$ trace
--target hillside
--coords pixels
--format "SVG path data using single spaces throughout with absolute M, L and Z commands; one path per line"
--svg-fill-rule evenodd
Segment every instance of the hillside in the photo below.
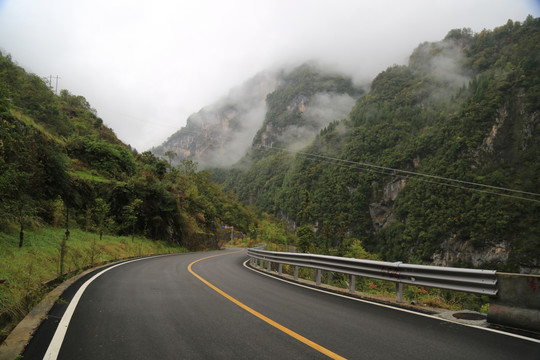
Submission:
M 384 260 L 484 267 L 506 270 L 538 273 L 540 269 L 540 230 L 538 219 L 540 212 L 540 124 L 539 120 L 540 92 L 540 20 L 529 17 L 522 23 L 510 21 L 504 26 L 474 34 L 469 29 L 453 30 L 441 41 L 421 44 L 413 51 L 407 66 L 392 66 L 374 78 L 369 92 L 360 98 L 348 116 L 328 124 L 308 146 L 295 138 L 294 127 L 304 120 L 301 109 L 304 89 L 291 87 L 289 92 L 279 88 L 267 96 L 265 122 L 254 138 L 252 149 L 233 169 L 211 171 L 225 188 L 233 190 L 243 202 L 286 219 L 299 237 L 301 251 L 342 253 L 359 240 L 367 249 L 380 255 Z
M 296 68 L 262 72 L 235 89 L 219 101 L 202 109 L 188 118 L 186 126 L 172 135 L 161 145 L 151 150 L 156 155 L 165 158 L 169 156 L 174 165 L 183 160 L 194 160 L 203 168 L 226 168 L 232 166 L 242 159 L 252 146 L 258 146 L 278 142 L 285 142 L 299 146 L 308 144 L 322 128 L 332 121 L 342 119 L 349 112 L 362 91 L 354 87 L 350 79 L 341 75 L 326 72 L 311 64 L 306 64 Z
M 224 194 L 205 172 L 197 172 L 197 165 L 189 161 L 182 162 L 180 167 L 172 168 L 169 163 L 148 152 L 140 154 L 118 140 L 113 131 L 106 126 L 84 97 L 71 94 L 63 89 L 57 97 L 37 75 L 28 73 L 12 61 L 11 56 L 0 55 L 0 232 L 20 234 L 20 246 L 24 246 L 24 230 L 29 227 L 48 225 L 67 229 L 75 227 L 100 233 L 131 235 L 135 234 L 191 248 L 216 247 L 222 224 L 231 225 L 240 232 L 247 233 L 255 220 L 253 215 L 236 200 Z
M 189 160 L 196 161 L 201 168 L 220 166 L 229 166 L 235 163 L 244 156 L 251 144 L 251 140 L 262 123 L 265 112 L 265 96 L 275 89 L 278 80 L 275 73 L 270 70 L 259 74 L 249 80 L 241 86 L 231 90 L 229 94 L 215 103 L 204 108 L 189 117 L 185 126 L 171 136 L 161 145 L 152 149 L 152 153 L 164 158 L 168 155 L 175 154 L 170 159 L 173 164 L 178 164 L 183 160 Z

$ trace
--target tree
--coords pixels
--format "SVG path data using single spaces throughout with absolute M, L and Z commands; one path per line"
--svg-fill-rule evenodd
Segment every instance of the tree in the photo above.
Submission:
M 304 225 L 297 228 L 296 233 L 298 239 L 298 243 L 297 243 L 299 251 L 303 252 L 304 253 L 309 251 L 312 245 L 313 238 L 315 237 L 315 233 L 313 229 L 309 226 L 308 225 Z
M 169 150 L 170 151 L 166 151 L 165 154 L 169 160 L 169 165 L 172 169 L 172 160 L 178 155 L 174 152 Z
M 180 165 L 180 172 L 183 174 L 193 174 L 197 172 L 198 165 L 197 162 L 195 162 L 191 160 L 183 159 L 185 160 L 181 160 Z
M 54 201 L 52 205 L 53 209 L 53 223 L 54 229 L 56 232 L 58 224 L 62 215 L 62 211 L 64 206 L 63 201 L 59 195 L 58 198 Z
M 137 214 L 143 202 L 141 199 L 134 199 L 129 205 L 125 205 L 122 209 L 122 216 L 124 220 L 124 224 L 131 229 L 132 241 L 134 241 L 135 231 L 135 226 L 138 218 Z
M 16 216 L 20 227 L 19 238 L 19 248 L 22 248 L 24 240 L 24 226 L 34 214 L 35 212 L 32 199 L 24 193 L 16 203 L 14 209 L 16 212 Z
M 3 217 L 9 221 L 15 221 L 19 226 L 19 249 L 24 245 L 24 232 L 25 224 L 30 221 L 35 213 L 35 205 L 34 201 L 30 195 L 31 179 L 32 175 L 30 173 L 21 171 L 16 167 L 10 166 L 0 170 L 4 170 L 0 175 L 0 197 L 3 201 L 0 201 L 0 213 L 3 213 Z
M 94 214 L 95 218 L 95 222 L 99 236 L 102 241 L 103 230 L 107 227 L 108 220 L 108 216 L 110 209 L 110 205 L 106 201 L 101 198 L 97 198 L 95 201 Z
M 309 191 L 305 190 L 305 196 L 301 209 L 298 214 L 298 218 L 300 219 L 300 224 L 306 224 L 311 220 L 312 216 L 311 212 L 310 211 L 310 205 L 311 203 Z
M 164 177 L 167 171 L 166 164 L 164 161 L 159 161 L 158 163 L 157 161 L 155 168 L 155 172 L 157 177 L 160 181 L 163 180 Z

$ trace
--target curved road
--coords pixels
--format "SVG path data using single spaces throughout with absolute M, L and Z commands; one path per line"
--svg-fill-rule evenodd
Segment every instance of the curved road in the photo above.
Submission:
M 519 338 L 323 293 L 276 280 L 245 268 L 246 251 L 227 250 L 218 252 L 183 254 L 150 258 L 126 263 L 108 270 L 88 284 L 76 306 L 64 336 L 56 344 L 59 352 L 48 353 L 50 358 L 69 359 L 325 359 L 329 357 L 361 359 L 540 359 L 540 343 Z M 44 357 L 61 314 L 55 315 L 54 307 L 48 321 L 41 327 L 23 355 L 25 359 L 39 359 Z M 77 289 L 65 293 L 66 305 L 57 305 L 64 311 Z

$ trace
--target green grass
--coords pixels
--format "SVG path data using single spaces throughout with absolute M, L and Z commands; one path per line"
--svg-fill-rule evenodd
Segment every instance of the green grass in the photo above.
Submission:
M 75 176 L 76 177 L 84 180 L 88 180 L 94 182 L 110 183 L 112 180 L 107 179 L 100 175 L 93 174 L 92 172 L 80 170 L 77 170 L 72 172 Z
M 26 231 L 22 249 L 18 247 L 18 234 L 10 234 L 0 233 L 0 343 L 7 336 L 12 329 L 43 297 L 47 290 L 43 283 L 59 277 L 60 261 L 60 248 L 64 233 L 63 229 L 55 230 L 47 227 L 36 231 Z M 121 237 L 104 235 L 101 242 L 98 235 L 75 229 L 70 231 L 70 237 L 67 243 L 64 259 L 64 276 L 68 277 L 76 274 L 89 267 L 108 262 L 121 259 L 159 254 L 185 252 L 186 249 L 160 242 L 152 241 L 142 238 L 137 238 L 132 242 L 131 237 Z
M 43 134 L 49 139 L 61 144 L 65 144 L 65 140 L 61 139 L 54 135 L 46 129 L 43 125 L 36 123 L 34 119 L 28 116 L 23 114 L 22 110 L 11 109 L 11 114 L 16 118 L 22 122 L 27 125 L 35 128 Z

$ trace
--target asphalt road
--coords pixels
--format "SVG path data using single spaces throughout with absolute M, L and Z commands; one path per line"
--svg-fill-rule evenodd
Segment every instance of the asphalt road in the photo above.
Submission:
M 276 280 L 245 268 L 242 263 L 247 259 L 245 251 L 227 250 L 218 252 L 184 254 L 150 258 L 118 266 L 104 273 L 88 285 L 78 302 L 64 337 L 59 344 L 58 359 L 325 359 L 329 355 L 355 359 L 540 359 L 540 344 L 519 338 L 353 300 L 315 291 Z M 91 277 L 87 277 L 65 292 L 62 301 L 51 312 L 49 318 L 41 327 L 24 353 L 24 359 L 40 359 L 44 356 L 60 318 L 80 285 Z

